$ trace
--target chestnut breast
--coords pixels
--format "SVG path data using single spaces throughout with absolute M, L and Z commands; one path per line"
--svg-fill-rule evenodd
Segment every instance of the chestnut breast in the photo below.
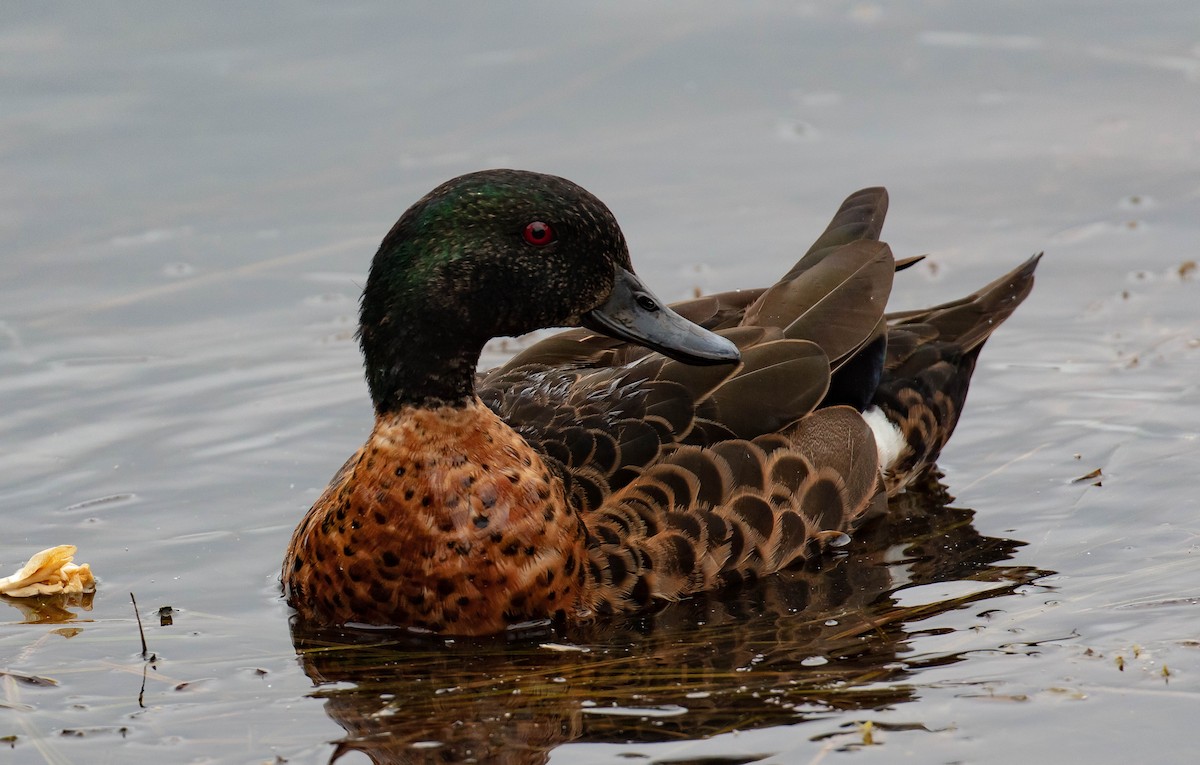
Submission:
M 464 407 L 408 408 L 379 419 L 369 439 L 316 504 L 298 529 L 283 573 L 290 601 L 303 614 L 329 623 L 364 622 L 410 626 L 450 634 L 492 634 L 512 623 L 553 616 L 577 609 L 584 576 L 585 532 L 577 513 L 567 504 L 561 483 L 530 445 L 477 399 Z

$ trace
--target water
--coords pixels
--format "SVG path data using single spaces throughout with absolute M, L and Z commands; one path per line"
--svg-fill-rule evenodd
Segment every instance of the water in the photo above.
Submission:
M 88 610 L 0 608 L 0 739 L 0 763 L 322 762 L 368 762 L 365 751 L 415 762 L 503 756 L 524 762 L 1189 762 L 1200 669 L 1196 456 L 1200 262 L 1200 8 L 1181 1 L 1154 4 L 752 4 L 478 7 L 450 4 L 400 10 L 388 4 L 7 8 L 1 30 L 0 239 L 0 569 L 6 574 L 42 547 L 72 542 L 102 580 Z M 893 303 L 904 308 L 962 295 L 1044 248 L 1036 291 L 985 349 L 965 416 L 941 462 L 947 492 L 914 496 L 909 521 L 864 537 L 826 574 L 796 573 L 731 602 L 697 601 L 607 632 L 465 646 L 396 643 L 353 649 L 327 635 L 291 635 L 276 572 L 292 527 L 371 424 L 353 336 L 357 296 L 375 245 L 405 206 L 448 176 L 498 164 L 556 172 L 595 191 L 620 218 L 640 274 L 664 298 L 767 283 L 786 269 L 854 188 L 884 183 L 893 195 L 885 236 L 899 255 L 930 253 L 929 262 L 898 276 Z M 136 593 L 154 661 L 143 661 L 129 593 Z M 170 605 L 173 624 L 160 627 L 157 609 Z

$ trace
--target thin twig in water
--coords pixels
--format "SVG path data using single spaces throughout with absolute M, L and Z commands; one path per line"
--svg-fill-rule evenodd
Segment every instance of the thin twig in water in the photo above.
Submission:
M 148 650 L 142 623 L 134 594 L 131 591 L 130 596 L 134 608 L 141 641 L 141 655 L 144 660 L 147 658 Z

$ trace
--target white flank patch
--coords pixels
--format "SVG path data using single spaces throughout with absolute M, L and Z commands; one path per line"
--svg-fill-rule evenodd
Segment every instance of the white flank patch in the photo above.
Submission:
M 908 447 L 900 428 L 889 420 L 883 411 L 877 407 L 873 406 L 862 413 L 863 418 L 873 432 L 878 451 L 880 468 L 881 472 L 885 472 L 891 469 L 904 450 Z

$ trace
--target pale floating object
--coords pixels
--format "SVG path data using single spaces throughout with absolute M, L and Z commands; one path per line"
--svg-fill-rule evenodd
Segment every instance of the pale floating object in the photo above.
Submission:
M 34 554 L 24 566 L 14 574 L 0 579 L 0 594 L 12 597 L 26 597 L 42 595 L 91 593 L 95 591 L 95 580 L 88 564 L 75 565 L 71 562 L 77 549 L 74 545 L 60 545 Z

